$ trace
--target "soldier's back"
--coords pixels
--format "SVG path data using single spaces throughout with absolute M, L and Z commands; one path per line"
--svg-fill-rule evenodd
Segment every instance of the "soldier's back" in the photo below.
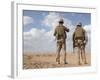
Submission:
M 64 32 L 64 27 L 62 26 L 57 26 L 56 30 L 57 32 L 57 34 L 62 35 L 63 35 L 65 31 Z
M 63 25 L 61 26 L 57 26 L 56 29 L 56 38 L 59 39 L 63 38 L 64 40 L 66 38 L 66 34 L 64 26 Z
M 75 31 L 75 38 L 85 37 L 84 36 L 85 30 L 81 27 L 77 27 Z

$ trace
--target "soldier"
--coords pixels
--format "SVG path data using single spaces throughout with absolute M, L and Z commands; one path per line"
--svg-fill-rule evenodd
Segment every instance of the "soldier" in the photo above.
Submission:
M 86 35 L 86 31 L 82 28 L 82 23 L 79 23 L 76 25 L 76 28 L 73 34 L 73 48 L 77 47 L 78 48 L 78 58 L 79 58 L 79 61 L 78 62 L 79 64 L 82 64 L 80 63 L 80 58 L 82 58 L 82 61 L 86 64 L 87 64 L 87 61 L 86 62 L 85 47 L 88 40 L 88 39 Z M 81 57 L 80 56 L 81 56 Z
M 59 22 L 59 24 L 55 29 L 54 36 L 56 37 L 57 45 L 57 54 L 56 63 L 57 61 L 59 65 L 60 63 L 60 52 L 62 48 L 64 52 L 64 63 L 67 64 L 66 59 L 66 36 L 67 38 L 66 32 L 69 32 L 69 29 L 63 25 L 64 22 L 62 18 Z

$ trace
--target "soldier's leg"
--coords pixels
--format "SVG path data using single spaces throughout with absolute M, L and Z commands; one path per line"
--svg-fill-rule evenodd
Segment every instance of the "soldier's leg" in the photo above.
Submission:
M 81 51 L 81 48 L 79 46 L 78 48 L 78 64 L 80 65 L 81 64 L 80 60 L 81 56 L 80 58 Z
M 85 47 L 82 51 L 83 53 L 82 54 L 84 63 L 87 64 L 86 58 L 85 49 Z
M 60 63 L 60 56 L 61 46 L 58 42 L 57 45 L 57 56 L 56 60 L 58 63 L 59 65 Z
M 81 56 L 80 58 L 81 52 L 81 40 L 79 40 L 81 39 L 77 40 L 77 44 L 78 50 L 78 64 L 80 65 L 81 64 L 80 60 Z
M 84 59 L 83 54 L 83 49 L 81 47 L 81 54 L 80 54 L 83 62 Z
M 64 64 L 68 64 L 68 62 L 66 60 L 67 55 L 66 52 L 66 42 L 64 42 L 63 46 L 62 46 L 64 54 Z

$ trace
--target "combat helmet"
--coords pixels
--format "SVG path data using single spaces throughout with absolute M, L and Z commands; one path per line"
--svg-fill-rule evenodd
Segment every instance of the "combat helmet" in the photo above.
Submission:
M 78 25 L 76 26 L 82 26 L 82 23 L 80 22 L 76 24 Z
M 63 21 L 65 20 L 61 19 L 60 18 L 59 23 L 63 23 L 62 24 L 65 22 Z

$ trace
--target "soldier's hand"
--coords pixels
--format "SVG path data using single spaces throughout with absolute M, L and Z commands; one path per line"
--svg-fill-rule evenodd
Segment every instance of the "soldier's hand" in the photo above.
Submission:
M 69 29 L 67 29 L 67 32 L 69 32 Z

